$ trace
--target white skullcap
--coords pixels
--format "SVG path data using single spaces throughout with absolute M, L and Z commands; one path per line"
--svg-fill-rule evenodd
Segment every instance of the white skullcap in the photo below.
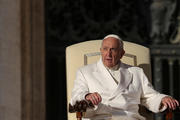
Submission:
M 109 38 L 110 37 L 118 39 L 120 44 L 120 48 L 122 48 L 123 50 L 124 46 L 122 39 L 117 35 L 113 34 L 108 34 L 110 35 L 105 36 L 103 40 Z
M 104 39 L 111 37 L 115 38 L 121 41 L 123 40 L 117 35 L 113 34 L 110 34 L 106 36 L 105 35 Z

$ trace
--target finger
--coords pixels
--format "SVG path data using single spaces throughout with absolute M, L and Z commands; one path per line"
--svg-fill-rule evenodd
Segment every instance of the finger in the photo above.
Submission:
M 94 100 L 96 105 L 99 104 L 99 96 L 95 93 L 93 94 L 92 95 L 92 99 Z
M 175 107 L 176 105 L 174 101 L 173 100 L 171 103 L 173 110 L 177 107 Z
M 94 106 L 95 104 L 95 102 L 93 98 L 92 97 L 92 93 L 91 93 L 86 96 L 86 100 L 90 100 Z
M 175 109 L 174 100 L 171 99 L 168 101 L 170 105 L 170 108 L 174 110 Z
M 101 96 L 99 95 L 101 94 L 98 94 L 99 102 L 103 101 L 102 100 Z
M 168 107 L 168 104 L 164 101 L 162 101 L 162 105 L 166 107 Z
M 96 102 L 93 97 L 90 97 L 90 101 L 94 104 L 93 105 L 97 104 L 94 102 Z
M 97 93 L 93 96 L 96 98 L 98 103 L 101 102 L 101 96 Z
M 95 95 L 92 95 L 92 98 L 96 106 L 98 103 L 98 97 L 97 99 Z
M 98 104 L 101 100 L 101 99 L 100 95 L 96 92 L 91 95 L 95 98 L 95 99 L 97 103 L 95 104 Z
M 172 99 L 173 105 L 173 110 L 175 110 L 177 106 L 177 101 L 174 99 Z
M 171 109 L 175 110 L 173 109 L 175 108 L 173 99 L 169 99 L 169 101 L 168 101 L 171 107 Z
M 179 106 L 179 103 L 176 99 L 175 101 L 177 106 Z
M 176 100 L 174 99 L 173 98 L 174 108 L 175 110 L 178 105 Z
M 170 100 L 168 100 L 164 101 L 164 102 L 169 109 L 172 109 L 171 106 L 170 102 L 168 101 Z
M 173 109 L 173 104 L 170 100 L 166 101 L 168 102 L 168 105 L 170 109 Z
M 96 95 L 92 96 L 92 97 L 95 102 L 95 104 L 98 104 L 98 97 Z

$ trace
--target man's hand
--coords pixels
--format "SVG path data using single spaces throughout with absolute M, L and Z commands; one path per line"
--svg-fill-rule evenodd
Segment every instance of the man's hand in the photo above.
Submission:
M 90 93 L 85 96 L 86 101 L 87 100 L 90 100 L 93 104 L 94 105 L 98 105 L 102 100 L 102 99 L 99 93 L 95 92 L 96 93 Z
M 163 100 L 161 102 L 162 106 L 165 106 L 170 109 L 175 110 L 178 105 L 179 107 L 179 102 L 175 99 L 171 97 L 167 96 L 161 99 Z

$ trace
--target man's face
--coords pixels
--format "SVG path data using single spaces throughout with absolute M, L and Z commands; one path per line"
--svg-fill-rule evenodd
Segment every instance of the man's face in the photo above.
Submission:
M 124 51 L 121 47 L 120 49 L 120 44 L 118 39 L 111 37 L 104 39 L 100 50 L 101 52 L 103 64 L 107 67 L 111 68 L 112 67 L 116 65 L 122 57 L 124 55 Z

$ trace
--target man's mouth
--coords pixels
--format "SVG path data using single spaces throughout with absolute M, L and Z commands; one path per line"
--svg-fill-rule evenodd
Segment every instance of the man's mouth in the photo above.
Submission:
M 112 58 L 107 58 L 106 61 L 111 62 L 112 62 Z

